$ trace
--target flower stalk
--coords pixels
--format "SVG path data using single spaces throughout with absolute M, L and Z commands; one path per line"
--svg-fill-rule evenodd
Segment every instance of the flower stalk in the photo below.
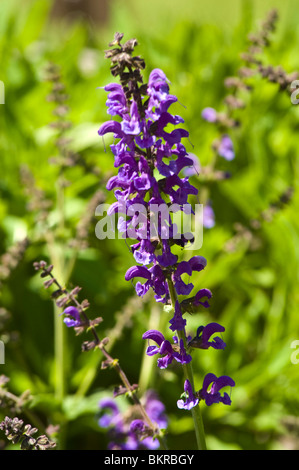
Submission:
M 207 404 L 218 403 L 231 404 L 227 394 L 221 397 L 219 390 L 226 385 L 234 386 L 233 379 L 206 375 L 213 384 L 209 393 L 204 387 L 208 380 L 203 381 L 203 390 L 195 392 L 190 350 L 194 348 L 203 349 L 223 349 L 225 344 L 220 337 L 208 341 L 214 333 L 225 331 L 224 327 L 215 323 L 199 327 L 194 338 L 187 336 L 185 328 L 187 323 L 184 313 L 192 313 L 201 307 L 208 308 L 211 292 L 207 289 L 201 289 L 192 297 L 179 301 L 180 296 L 189 296 L 194 286 L 191 282 L 185 283 L 183 277 L 203 270 L 208 262 L 203 256 L 195 256 L 180 262 L 176 253 L 178 248 L 185 249 L 188 243 L 194 243 L 200 234 L 180 233 L 178 226 L 173 222 L 173 213 L 192 215 L 193 209 L 188 199 L 199 192 L 186 177 L 182 176 L 180 171 L 193 167 L 194 163 L 181 141 L 190 135 L 185 129 L 175 127 L 184 122 L 182 118 L 169 112 L 170 106 L 177 101 L 177 97 L 169 93 L 169 81 L 161 69 L 152 70 L 147 84 L 143 84 L 141 70 L 145 68 L 144 60 L 132 54 L 137 43 L 135 38 L 121 45 L 123 34 L 116 33 L 114 40 L 108 45 L 113 48 L 105 52 L 112 62 L 111 71 L 114 77 L 119 76 L 120 83 L 111 83 L 103 87 L 108 92 L 107 109 L 109 116 L 122 119 L 112 119 L 102 124 L 98 132 L 100 136 L 113 132 L 115 140 L 110 147 L 114 155 L 114 166 L 119 168 L 117 176 L 113 176 L 107 183 L 107 190 L 114 190 L 116 201 L 109 210 L 110 215 L 118 213 L 118 228 L 123 237 L 135 240 L 131 250 L 137 264 L 128 269 L 125 275 L 127 282 L 142 278 L 144 282 L 138 280 L 135 285 L 137 295 L 143 297 L 151 288 L 154 292 L 156 301 L 165 305 L 165 310 L 174 314 L 169 321 L 171 331 L 176 332 L 172 343 L 159 330 L 151 329 L 143 334 L 142 338 L 157 344 L 148 346 L 146 352 L 147 356 L 160 355 L 157 362 L 159 369 L 165 369 L 175 361 L 182 365 L 185 377 L 184 394 L 185 400 L 178 400 L 178 407 L 192 412 L 198 449 L 206 449 L 202 418 L 198 402 L 204 399 Z M 233 158 L 231 142 L 227 137 L 221 144 L 220 150 L 229 159 Z

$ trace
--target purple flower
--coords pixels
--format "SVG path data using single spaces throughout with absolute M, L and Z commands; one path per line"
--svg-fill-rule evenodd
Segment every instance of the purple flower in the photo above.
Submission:
M 121 130 L 121 125 L 119 122 L 111 120 L 106 122 L 101 125 L 98 131 L 98 134 L 101 136 L 105 135 L 107 133 L 114 133 L 115 137 L 122 137 L 123 135 L 122 128 Z
M 181 179 L 178 175 L 174 174 L 169 176 L 164 179 L 159 181 L 160 190 L 169 196 L 172 204 L 185 205 L 188 201 L 188 196 L 191 194 L 197 195 L 199 190 L 189 183 L 188 178 Z M 173 188 L 178 187 L 178 190 Z
M 177 401 L 177 405 L 179 409 L 191 410 L 194 407 L 198 405 L 199 399 L 195 397 L 192 388 L 190 381 L 187 378 L 184 383 L 184 392 L 181 397 L 183 397 L 181 399 Z
M 151 286 L 154 291 L 159 298 L 167 294 L 168 292 L 167 282 L 163 271 L 159 265 L 154 265 L 153 267 L 147 268 L 143 266 L 134 266 L 128 269 L 126 273 L 125 278 L 127 281 L 137 277 L 145 278 L 148 281 L 143 284 L 137 282 L 135 287 L 137 295 L 141 296 L 145 295 L 148 291 Z
M 207 300 L 205 301 L 201 301 L 201 299 L 207 297 L 209 300 L 212 296 L 212 292 L 208 289 L 205 288 L 201 289 L 196 293 L 196 294 L 193 300 L 193 305 L 196 306 L 202 305 L 203 306 L 206 308 L 208 308 L 210 306 Z
M 201 256 L 194 256 L 188 261 L 183 261 L 177 264 L 177 268 L 172 277 L 174 282 L 174 286 L 178 295 L 189 295 L 191 292 L 194 286 L 192 283 L 186 284 L 182 281 L 181 277 L 183 274 L 187 274 L 191 276 L 193 271 L 200 271 L 206 267 L 207 263 L 206 259 Z
M 233 144 L 231 138 L 227 135 L 223 135 L 221 139 L 217 150 L 219 155 L 229 161 L 233 160 L 235 156 Z
M 67 327 L 77 327 L 81 325 L 82 324 L 79 311 L 76 307 L 72 306 L 68 306 L 62 313 L 62 315 L 66 315 L 66 318 L 63 320 Z
M 155 258 L 154 251 L 155 251 L 154 247 L 149 240 L 143 239 L 138 243 L 134 245 L 131 246 L 132 251 L 134 257 L 136 261 L 137 262 L 144 265 L 147 265 L 153 262 Z
M 207 348 L 212 347 L 215 349 L 223 349 L 227 346 L 220 337 L 214 337 L 212 341 L 209 341 L 212 335 L 219 332 L 224 332 L 225 328 L 217 323 L 213 322 L 205 326 L 200 326 L 197 330 L 197 334 L 188 344 L 188 346 L 196 348 L 205 349 L 209 349 Z
M 176 331 L 175 330 L 179 331 L 183 330 L 187 323 L 185 319 L 183 319 L 182 313 L 180 307 L 180 305 L 178 301 L 176 301 L 175 306 L 175 312 L 174 317 L 168 322 L 171 324 L 170 328 L 172 331 Z
M 108 98 L 106 102 L 107 109 L 107 113 L 112 116 L 114 115 L 118 115 L 122 117 L 128 113 L 126 98 L 121 85 L 116 83 L 112 83 L 105 86 L 104 90 L 108 92 Z
M 171 364 L 174 358 L 178 362 L 183 364 L 188 363 L 192 360 L 191 356 L 187 354 L 182 340 L 180 342 L 179 352 L 175 351 L 171 344 L 169 340 L 165 340 L 164 335 L 160 332 L 156 330 L 149 330 L 143 334 L 142 338 L 154 341 L 158 346 L 152 345 L 148 346 L 146 353 L 147 355 L 152 356 L 156 354 L 159 354 L 164 357 L 158 359 L 157 364 L 160 369 L 165 369 Z
M 104 411 L 98 422 L 99 426 L 103 428 L 107 428 L 111 426 L 118 428 L 119 431 L 122 431 L 123 429 L 122 423 L 120 419 L 120 411 L 114 400 L 113 400 L 109 398 L 103 398 L 99 403 L 99 408 Z
M 226 386 L 233 387 L 235 386 L 235 381 L 228 376 L 220 376 L 218 379 L 213 373 L 208 373 L 205 377 L 203 383 L 203 387 L 199 393 L 200 397 L 205 400 L 206 405 L 209 406 L 215 403 L 222 403 L 226 405 L 230 405 L 231 401 L 230 396 L 225 391 L 223 395 L 220 394 L 220 390 Z M 212 385 L 209 391 L 207 390 L 212 383 Z
M 172 266 L 173 265 L 177 263 L 178 258 L 176 255 L 172 254 L 168 243 L 168 240 L 162 240 L 163 250 L 163 254 L 159 256 L 157 256 L 157 260 L 160 265 L 164 267 Z
M 209 122 L 211 122 L 213 123 L 217 121 L 217 113 L 215 109 L 211 107 L 208 107 L 203 109 L 202 114 L 201 114 L 203 119 Z
M 145 409 L 146 411 L 151 420 L 155 422 L 159 427 L 160 429 L 164 429 L 167 427 L 168 421 L 167 417 L 165 413 L 165 408 L 164 404 L 160 401 L 155 392 L 151 390 L 146 391 Z
M 121 128 L 122 130 L 125 134 L 134 135 L 138 135 L 141 131 L 140 117 L 138 111 L 137 103 L 133 100 L 130 110 L 130 115 L 125 115 L 123 120 L 121 124 Z
M 130 280 L 136 277 L 141 277 L 150 280 L 151 278 L 151 273 L 147 268 L 140 266 L 132 266 L 132 267 L 128 269 L 125 275 L 125 280 Z

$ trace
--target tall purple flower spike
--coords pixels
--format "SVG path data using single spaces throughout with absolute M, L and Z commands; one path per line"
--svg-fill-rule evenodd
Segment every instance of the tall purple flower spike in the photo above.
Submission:
M 223 332 L 224 328 L 216 323 L 211 323 L 198 329 L 197 334 L 191 341 L 186 332 L 187 321 L 182 314 L 193 313 L 201 306 L 208 308 L 212 293 L 207 289 L 199 289 L 193 297 L 178 300 L 178 296 L 189 296 L 195 286 L 188 278 L 201 271 L 208 265 L 204 256 L 194 256 L 187 260 L 180 260 L 173 247 L 183 247 L 188 243 L 189 235 L 178 233 L 178 227 L 173 223 L 172 212 L 193 213 L 189 198 L 198 194 L 197 188 L 191 184 L 189 178 L 200 170 L 199 162 L 188 152 L 182 142 L 182 138 L 188 138 L 189 134 L 181 125 L 185 122 L 181 116 L 171 113 L 171 105 L 178 101 L 177 97 L 170 94 L 170 83 L 163 71 L 157 68 L 151 71 L 147 84 L 143 84 L 141 69 L 145 68 L 144 60 L 132 55 L 133 49 L 130 41 L 121 46 L 122 35 L 116 35 L 112 45 L 117 47 L 106 52 L 106 57 L 113 58 L 111 72 L 114 77 L 119 75 L 121 84 L 112 83 L 103 87 L 108 94 L 107 112 L 113 119 L 101 125 L 98 132 L 101 137 L 109 133 L 113 135 L 115 141 L 110 146 L 118 173 L 107 182 L 107 189 L 114 191 L 116 201 L 109 210 L 110 214 L 118 213 L 119 229 L 124 238 L 134 238 L 134 243 L 130 248 L 137 265 L 129 268 L 124 276 L 127 281 L 134 281 L 136 294 L 143 297 L 151 289 L 154 293 L 155 301 L 165 303 L 166 311 L 171 303 L 175 313 L 169 321 L 171 331 L 178 331 L 178 335 L 173 337 L 174 345 L 158 330 L 150 330 L 144 333 L 143 339 L 154 342 L 147 347 L 146 354 L 150 356 L 159 355 L 157 363 L 160 369 L 167 368 L 173 361 L 183 364 L 189 363 L 193 358 L 188 352 L 188 347 L 222 349 L 226 346 L 222 339 L 214 334 Z M 219 390 L 227 384 L 232 386 L 233 380 L 222 376 L 218 379 L 212 374 L 207 374 L 201 394 L 208 404 L 221 401 L 228 404 L 228 394 L 221 397 Z M 190 409 L 198 403 L 200 397 L 193 393 L 190 383 L 187 379 L 184 385 L 186 400 L 178 400 L 178 407 L 186 409 Z M 234 158 L 233 143 L 228 135 L 223 135 L 218 144 L 217 152 L 229 161 Z M 177 207 L 171 212 L 158 215 L 155 235 L 153 235 L 150 215 L 154 212 L 153 205 Z M 202 113 L 202 118 L 210 122 L 217 122 L 218 115 L 214 108 L 205 108 Z M 214 223 L 214 216 L 209 205 L 205 210 L 205 225 L 211 227 Z M 142 423 L 136 422 L 133 426 L 137 433 L 142 431 Z M 133 211 L 135 204 L 139 205 L 138 214 Z M 73 321 L 78 321 L 74 312 Z M 212 389 L 207 390 L 212 381 Z

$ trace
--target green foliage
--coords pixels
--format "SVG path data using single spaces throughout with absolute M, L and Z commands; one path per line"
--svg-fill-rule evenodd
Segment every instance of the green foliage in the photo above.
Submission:
M 119 240 L 97 240 L 94 234 L 96 219 L 92 221 L 88 248 L 75 250 L 69 244 L 92 196 L 101 188 L 109 204 L 114 197 L 105 190 L 105 181 L 115 170 L 107 138 L 104 143 L 97 135 L 98 126 L 106 119 L 105 92 L 99 88 L 110 82 L 109 63 L 104 58 L 104 51 L 116 30 L 124 32 L 125 38 L 138 37 L 138 53 L 147 61 L 146 76 L 152 68 L 162 68 L 171 82 L 171 91 L 184 106 L 176 105 L 190 134 L 187 150 L 197 155 L 203 167 L 213 159 L 211 144 L 217 133 L 216 128 L 201 119 L 201 110 L 208 105 L 221 112 L 226 91 L 224 78 L 236 74 L 242 63 L 240 54 L 247 46 L 247 34 L 258 27 L 265 12 L 279 2 L 242 2 L 210 2 L 188 2 L 189 8 L 182 14 L 179 2 L 139 2 L 135 0 L 111 2 L 110 21 L 93 29 L 84 20 L 66 25 L 48 19 L 51 2 L 30 1 L 21 3 L 16 1 L 1 2 L 0 27 L 1 79 L 5 85 L 5 105 L 0 105 L 1 134 L 0 139 L 0 249 L 2 254 L 27 235 L 30 244 L 21 260 L 1 286 L 0 306 L 10 312 L 10 317 L 0 331 L 0 337 L 5 343 L 5 364 L 0 366 L 0 373 L 10 377 L 9 387 L 17 396 L 29 389 L 33 398 L 22 412 L 36 419 L 31 425 L 60 425 L 58 448 L 104 449 L 107 444 L 106 436 L 97 424 L 98 400 L 113 390 L 120 380 L 113 370 L 101 370 L 101 351 L 81 352 L 82 337 L 64 328 L 63 351 L 59 352 L 57 336 L 62 320 L 33 268 L 33 262 L 42 258 L 52 262 L 57 276 L 70 287 L 81 286 L 80 298 L 90 300 L 90 317 L 102 316 L 104 321 L 98 329 L 101 337 L 111 336 L 110 353 L 119 359 L 132 383 L 138 383 L 141 364 L 146 370 L 143 384 L 158 390 L 170 420 L 168 440 L 169 448 L 194 449 L 192 421 L 187 412 L 177 409 L 176 402 L 181 393 L 183 380 L 179 367 L 160 372 L 155 366 L 155 359 L 144 358 L 144 346 L 141 337 L 151 321 L 167 324 L 167 312 L 157 312 L 150 296 L 139 303 L 132 285 L 124 280 L 124 273 L 134 262 L 126 244 Z M 215 213 L 216 226 L 204 230 L 203 245 L 199 253 L 208 260 L 208 266 L 194 281 L 196 288 L 208 287 L 213 293 L 211 308 L 192 315 L 188 322 L 194 334 L 198 325 L 217 320 L 225 327 L 226 350 L 194 352 L 195 382 L 201 387 L 203 376 L 208 372 L 230 375 L 235 381 L 231 407 L 216 405 L 202 409 L 209 449 L 280 449 L 288 446 L 299 448 L 298 438 L 284 423 L 297 416 L 299 403 L 297 390 L 299 366 L 291 362 L 292 341 L 299 339 L 298 312 L 299 221 L 297 136 L 299 112 L 286 92 L 280 92 L 277 85 L 256 77 L 251 79 L 253 91 L 244 95 L 246 108 L 237 111 L 242 125 L 231 133 L 237 156 L 232 162 L 219 161 L 219 169 L 231 172 L 231 179 L 206 184 Z M 63 223 L 60 227 L 59 190 L 60 166 L 48 162 L 58 152 L 54 142 L 59 132 L 48 125 L 53 121 L 53 104 L 46 99 L 51 87 L 45 80 L 45 69 L 49 61 L 59 66 L 69 99 L 71 128 L 67 133 L 72 151 L 78 152 L 85 164 L 65 168 L 63 176 L 69 183 L 64 192 Z M 273 40 L 264 57 L 266 62 L 292 72 L 298 67 L 298 31 L 293 2 L 287 1 Z M 27 208 L 28 200 L 19 172 L 24 165 L 31 171 L 36 185 L 53 204 L 45 225 Z M 292 199 L 267 218 L 261 218 L 289 187 L 293 189 Z M 196 175 L 192 181 L 199 187 L 199 200 L 203 184 Z M 63 362 L 62 376 L 57 373 L 59 357 Z M 55 240 L 50 242 L 46 232 L 55 233 Z M 259 227 L 253 228 L 252 219 L 260 219 Z

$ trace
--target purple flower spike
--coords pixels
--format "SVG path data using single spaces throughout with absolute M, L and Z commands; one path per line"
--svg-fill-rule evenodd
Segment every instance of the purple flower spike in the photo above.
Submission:
M 79 311 L 77 308 L 73 306 L 69 306 L 61 313 L 67 316 L 64 319 L 64 323 L 65 323 L 67 327 L 76 327 L 81 325 L 81 320 Z
M 181 399 L 177 401 L 177 405 L 179 409 L 191 410 L 194 407 L 198 404 L 199 400 L 193 393 L 192 387 L 190 381 L 186 378 L 184 385 L 184 392 Z M 183 398 L 185 398 L 185 402 L 184 400 Z
M 208 373 L 205 377 L 203 383 L 203 388 L 199 393 L 201 398 L 205 400 L 207 407 L 215 403 L 219 403 L 221 402 L 226 405 L 230 405 L 231 401 L 230 397 L 225 391 L 222 397 L 219 391 L 223 388 L 227 386 L 233 387 L 235 384 L 234 380 L 228 376 L 220 376 L 218 379 L 213 373 Z M 212 385 L 209 391 L 207 390 L 212 383 Z

